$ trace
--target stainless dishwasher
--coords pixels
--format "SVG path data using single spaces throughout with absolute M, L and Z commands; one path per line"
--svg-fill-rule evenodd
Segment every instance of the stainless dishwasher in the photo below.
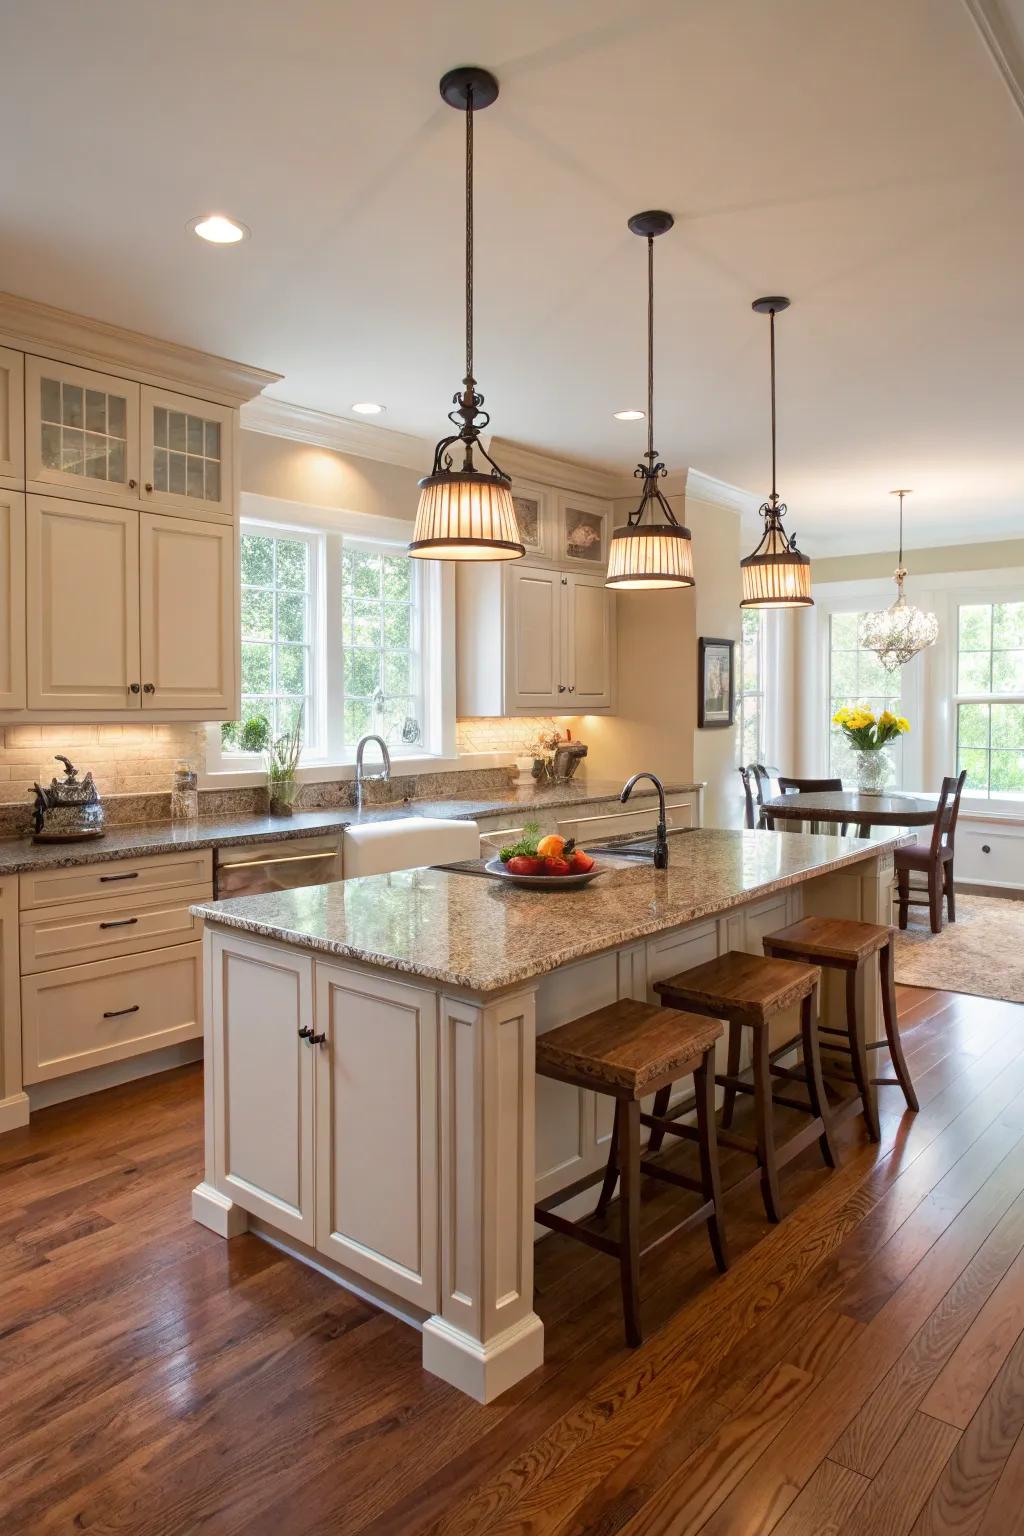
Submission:
M 216 849 L 214 887 L 216 898 L 268 893 L 340 880 L 342 876 L 341 829 L 332 833 L 298 837 L 294 839 Z

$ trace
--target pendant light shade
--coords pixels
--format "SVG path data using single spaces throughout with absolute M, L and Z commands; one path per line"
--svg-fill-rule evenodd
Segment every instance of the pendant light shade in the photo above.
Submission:
M 903 584 L 908 573 L 903 564 L 903 500 L 910 490 L 900 489 L 890 493 L 899 497 L 899 547 L 898 564 L 894 576 L 897 587 L 897 598 L 887 610 L 863 616 L 859 627 L 859 642 L 862 647 L 874 651 L 888 671 L 896 672 L 920 651 L 935 643 L 938 636 L 938 622 L 934 614 L 926 612 L 907 602 Z
M 644 482 L 640 501 L 625 525 L 614 530 L 610 546 L 606 585 L 621 590 L 652 590 L 694 586 L 691 531 L 679 524 L 669 503 L 657 483 L 667 473 L 665 465 L 659 461 L 653 445 L 653 240 L 673 227 L 674 220 L 668 212 L 653 210 L 634 215 L 629 221 L 630 231 L 647 239 L 648 255 L 648 430 L 646 463 L 638 465 L 633 474 Z
M 518 528 L 509 479 L 482 446 L 478 438 L 490 419 L 473 375 L 473 113 L 490 105 L 498 96 L 498 82 L 492 74 L 473 65 L 450 70 L 440 81 L 440 94 L 449 105 L 466 113 L 465 187 L 465 330 L 466 368 L 462 391 L 455 393 L 449 419 L 457 430 L 437 443 L 431 473 L 418 482 L 421 492 L 410 553 L 411 557 L 467 561 L 512 560 L 526 554 Z M 487 462 L 489 469 L 474 464 L 474 447 Z M 462 466 L 456 469 L 453 450 L 462 454 Z
M 761 609 L 812 606 L 810 562 L 796 547 L 796 536 L 787 534 L 782 522 L 787 509 L 780 500 L 776 486 L 775 315 L 789 307 L 790 299 L 780 296 L 757 299 L 752 306 L 754 312 L 770 314 L 772 488 L 769 499 L 759 509 L 764 521 L 764 530 L 761 540 L 752 554 L 741 561 L 742 596 L 740 607 Z

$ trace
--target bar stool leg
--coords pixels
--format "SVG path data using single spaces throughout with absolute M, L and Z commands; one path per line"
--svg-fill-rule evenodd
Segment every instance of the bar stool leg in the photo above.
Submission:
M 608 1159 L 604 1179 L 595 1211 L 596 1216 L 603 1217 L 614 1194 L 619 1175 L 618 1154 L 618 1143 L 620 1132 L 620 1101 L 616 1100 L 614 1107 L 614 1117 L 612 1133 L 610 1139 Z
M 620 1213 L 620 1271 L 626 1340 L 631 1347 L 642 1343 L 640 1315 L 639 1264 L 640 1176 L 640 1103 L 636 1099 L 618 1103 L 618 1155 L 621 1172 Z
M 908 925 L 910 885 L 909 878 L 909 872 L 905 870 L 898 870 L 897 875 L 897 886 L 899 911 L 898 916 L 898 925 L 901 931 L 905 931 Z
M 654 1099 L 652 1112 L 654 1117 L 663 1117 L 667 1115 L 671 1093 L 671 1084 L 657 1090 Z M 649 1155 L 656 1153 L 661 1147 L 666 1133 L 659 1127 L 651 1127 L 647 1150 Z
M 716 1265 L 721 1272 L 727 1271 L 729 1260 L 723 1219 L 715 1112 L 714 1048 L 704 1054 L 701 1065 L 694 1073 L 694 1078 L 701 1172 L 704 1199 L 712 1203 L 714 1210 L 708 1222 L 709 1236 Z
M 857 979 L 858 971 L 848 970 L 845 975 L 846 1017 L 852 1068 L 857 1087 L 861 1097 L 864 1117 L 870 1139 L 877 1142 L 880 1138 L 877 1098 L 877 1093 L 872 1083 L 868 1067 L 864 1020 L 857 1007 Z
M 879 959 L 883 1014 L 887 1042 L 892 1063 L 908 1107 L 915 1112 L 919 1110 L 919 1103 L 904 1055 L 899 1032 L 895 994 L 893 944 L 891 939 L 879 952 Z
M 736 1021 L 729 1021 L 727 1067 L 727 1076 L 734 1077 L 739 1076 L 742 1040 L 741 1027 Z M 724 1130 L 732 1127 L 737 1091 L 733 1088 L 725 1087 L 721 1122 Z
M 801 1030 L 805 1069 L 811 1107 L 815 1115 L 821 1118 L 823 1129 L 819 1139 L 819 1146 L 826 1165 L 834 1169 L 838 1163 L 838 1153 L 833 1138 L 831 1116 L 822 1076 L 815 1017 L 815 990 L 801 1000 Z
M 764 1028 L 754 1029 L 753 1070 L 755 1096 L 757 1157 L 761 1167 L 761 1190 L 767 1217 L 773 1222 L 779 1222 L 782 1214 L 774 1139 L 772 1085 L 770 1070 L 768 1030 Z

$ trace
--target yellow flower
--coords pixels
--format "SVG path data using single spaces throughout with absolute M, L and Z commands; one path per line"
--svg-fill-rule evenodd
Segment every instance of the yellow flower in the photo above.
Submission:
M 896 724 L 900 733 L 909 733 L 910 729 L 909 721 L 904 717 L 897 717 Z
M 848 708 L 844 707 L 838 710 L 832 718 L 832 723 L 842 726 L 847 724 L 851 716 L 851 712 Z
M 897 718 L 887 709 L 880 714 L 878 723 L 884 726 L 894 725 L 898 724 Z

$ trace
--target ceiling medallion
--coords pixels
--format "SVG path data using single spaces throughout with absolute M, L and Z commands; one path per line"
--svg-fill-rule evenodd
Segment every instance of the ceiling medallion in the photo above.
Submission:
M 465 112 L 465 341 L 466 365 L 462 391 L 455 393 L 449 419 L 458 430 L 437 442 L 431 473 L 418 482 L 421 492 L 409 555 L 419 558 L 486 561 L 518 559 L 524 555 L 511 492 L 510 480 L 479 442 L 480 434 L 490 421 L 473 375 L 473 113 L 487 107 L 498 97 L 498 83 L 492 73 L 472 65 L 447 71 L 440 83 L 440 93 L 448 105 Z M 462 466 L 456 470 L 451 450 L 457 443 L 462 445 Z M 477 468 L 472 457 L 476 447 L 491 468 Z
M 674 221 L 670 213 L 654 210 L 634 215 L 627 223 L 632 232 L 647 239 L 648 265 L 648 317 L 647 438 L 646 463 L 639 464 L 633 474 L 644 482 L 639 505 L 630 513 L 625 526 L 615 529 L 611 542 L 606 585 L 619 590 L 652 590 L 691 587 L 695 585 L 690 531 L 679 523 L 657 481 L 668 473 L 653 447 L 653 295 L 653 239 L 671 229 Z M 649 510 L 651 521 L 642 521 Z
M 904 582 L 908 573 L 903 563 L 903 500 L 910 490 L 900 489 L 890 493 L 899 497 L 899 547 L 898 564 L 894 574 L 898 595 L 892 605 L 883 611 L 863 615 L 859 627 L 859 642 L 862 647 L 874 651 L 888 671 L 896 672 L 922 650 L 935 643 L 938 635 L 938 621 L 934 614 L 925 612 L 908 602 L 904 592 Z
M 789 307 L 790 299 L 778 296 L 756 299 L 751 306 L 756 313 L 769 313 L 770 324 L 772 488 L 769 499 L 759 508 L 764 520 L 764 531 L 761 540 L 752 554 L 741 561 L 742 595 L 740 607 L 760 609 L 814 606 L 811 595 L 810 560 L 796 547 L 796 535 L 787 535 L 782 523 L 787 507 L 780 501 L 776 486 L 776 410 L 775 315 Z

